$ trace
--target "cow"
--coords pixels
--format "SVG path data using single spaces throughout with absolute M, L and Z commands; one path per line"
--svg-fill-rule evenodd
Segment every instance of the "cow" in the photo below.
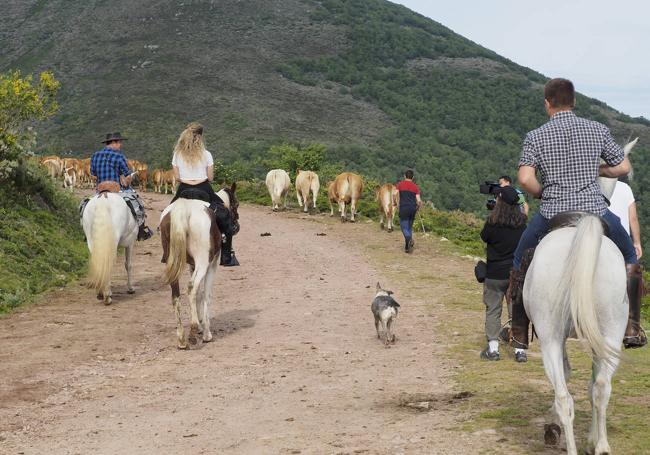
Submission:
M 313 200 L 313 207 L 316 208 L 316 203 L 317 197 L 320 187 L 319 178 L 317 174 L 311 171 L 305 171 L 297 170 L 296 181 L 295 179 L 296 192 L 299 206 L 303 208 L 303 200 L 304 202 L 304 207 L 303 211 L 307 214 L 309 203 L 309 194 L 311 190 Z
M 163 182 L 165 186 L 165 194 L 167 194 L 168 186 L 169 184 L 171 187 L 171 192 L 173 195 L 176 191 L 176 185 L 177 183 L 175 175 L 173 170 L 168 170 L 163 173 Z
M 350 221 L 354 222 L 357 204 L 362 195 L 363 189 L 363 181 L 360 175 L 348 172 L 345 172 L 338 175 L 328 188 L 328 197 L 330 201 L 331 215 L 333 215 L 332 203 L 335 202 L 339 205 L 339 212 L 341 216 L 341 221 L 346 221 L 346 204 L 350 203 Z
M 162 189 L 164 170 L 160 169 L 155 169 L 152 174 L 152 181 L 154 192 L 162 193 Z
M 384 229 L 384 218 L 386 219 L 388 232 L 393 232 L 393 223 L 396 207 L 399 202 L 399 193 L 393 184 L 385 184 L 377 189 L 376 196 L 378 202 L 380 214 L 380 227 Z
M 69 167 L 67 167 L 63 172 L 63 184 L 64 188 L 68 188 L 72 192 L 77 183 L 77 175 L 74 165 L 73 167 L 71 162 Z
M 145 169 L 141 169 L 137 170 L 137 175 L 139 187 L 139 191 L 142 192 L 146 191 L 147 185 L 148 175 L 148 171 L 145 167 Z
M 338 203 L 334 189 L 335 189 L 334 185 L 335 181 L 330 181 L 327 188 L 327 193 L 330 210 L 330 216 L 334 216 L 334 213 L 333 204 L 338 204 Z
M 287 172 L 281 169 L 275 169 L 268 172 L 265 182 L 272 200 L 273 211 L 279 210 L 283 197 L 284 199 L 284 208 L 287 209 L 287 195 L 290 189 L 291 183 L 290 178 Z

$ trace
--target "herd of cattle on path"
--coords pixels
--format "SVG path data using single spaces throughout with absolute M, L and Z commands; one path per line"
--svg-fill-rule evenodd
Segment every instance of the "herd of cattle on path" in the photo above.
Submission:
M 45 168 L 52 179 L 62 181 L 63 187 L 71 191 L 75 188 L 94 188 L 94 183 L 90 171 L 90 159 L 64 158 L 54 155 L 38 157 L 39 163 Z M 350 206 L 350 221 L 354 222 L 358 203 L 362 196 L 364 185 L 362 177 L 350 172 L 343 172 L 327 185 L 327 194 L 330 210 L 330 216 L 334 216 L 334 205 L 338 206 L 338 211 L 343 221 L 347 219 L 347 205 Z M 150 184 L 154 192 L 167 194 L 176 192 L 177 183 L 173 170 L 155 169 L 150 172 L 148 164 L 135 160 L 128 159 L 126 164 L 136 173 L 138 190 L 144 193 Z M 295 184 L 298 203 L 304 212 L 309 212 L 309 206 L 315 208 L 320 187 L 319 177 L 314 171 L 297 170 Z M 291 187 L 291 178 L 285 170 L 275 169 L 268 172 L 265 180 L 271 199 L 274 212 L 287 207 L 287 197 Z M 387 225 L 387 230 L 392 233 L 396 206 L 399 200 L 399 194 L 394 185 L 387 183 L 378 188 L 376 194 L 380 216 L 380 227 Z

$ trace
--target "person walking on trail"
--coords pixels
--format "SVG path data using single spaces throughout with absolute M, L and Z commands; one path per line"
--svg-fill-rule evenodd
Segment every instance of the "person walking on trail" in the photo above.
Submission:
M 220 265 L 227 266 L 238 266 L 238 262 L 233 254 L 232 247 L 233 228 L 230 211 L 225 208 L 223 200 L 217 195 L 211 184 L 214 177 L 214 164 L 212 154 L 206 150 L 203 135 L 203 125 L 192 121 L 182 132 L 174 148 L 172 163 L 173 170 L 176 180 L 180 182 L 175 195 L 172 199 L 172 203 L 180 197 L 188 196 L 190 192 L 195 199 L 198 193 L 200 199 L 206 198 L 206 202 L 210 202 L 210 207 L 215 213 L 217 223 L 224 238 L 221 249 Z
M 522 289 L 526 270 L 522 268 L 522 258 L 527 250 L 536 246 L 539 240 L 546 232 L 550 219 L 561 212 L 572 211 L 583 211 L 597 215 L 607 223 L 610 238 L 622 252 L 625 261 L 628 279 L 628 297 L 631 315 L 640 315 L 640 293 L 629 293 L 630 288 L 640 288 L 641 271 L 632 241 L 621 224 L 620 219 L 609 210 L 597 180 L 599 176 L 615 178 L 626 175 L 632 168 L 623 150 L 613 139 L 609 130 L 605 125 L 576 116 L 573 111 L 575 104 L 575 91 L 572 82 L 566 79 L 557 78 L 547 82 L 544 88 L 544 102 L 549 121 L 537 129 L 529 132 L 524 140 L 522 155 L 519 162 L 518 181 L 523 190 L 541 200 L 540 210 L 530 220 L 515 251 L 509 286 L 508 297 L 512 303 L 512 322 L 510 340 L 517 353 L 527 348 L 529 321 L 523 305 Z M 638 320 L 633 325 L 639 329 L 626 336 L 626 347 L 639 347 L 648 343 Z M 537 180 L 536 173 L 539 173 L 541 183 Z
M 518 189 L 513 187 L 516 191 L 518 195 L 518 205 L 520 209 L 525 216 L 528 217 L 529 211 L 529 206 L 526 199 L 525 193 Z M 505 175 L 499 178 L 498 182 L 501 187 L 512 186 L 512 177 Z
M 105 147 L 94 153 L 91 158 L 90 170 L 91 176 L 95 178 L 97 192 L 131 192 L 133 197 L 125 198 L 126 202 L 139 224 L 138 240 L 145 240 L 149 238 L 153 235 L 153 231 L 145 225 L 145 215 L 144 204 L 138 195 L 131 188 L 131 184 L 133 173 L 129 170 L 126 159 L 121 150 L 122 142 L 128 139 L 121 136 L 120 132 L 107 133 L 103 142 Z M 85 204 L 82 203 L 82 212 Z
M 617 181 L 614 191 L 610 199 L 610 210 L 621 219 L 621 224 L 631 238 L 637 255 L 637 259 L 641 258 L 643 253 L 641 244 L 640 233 L 640 228 L 635 200 L 632 190 L 628 184 L 620 181 Z M 637 325 L 640 320 L 640 314 L 630 314 L 624 340 L 624 345 L 634 344 L 636 340 L 635 337 L 637 333 L 643 333 L 643 328 Z M 643 290 L 643 285 L 641 281 L 642 271 L 641 271 L 638 282 L 630 283 L 631 289 L 628 285 L 628 295 L 636 293 L 641 295 L 633 297 L 640 300 Z M 631 308 L 630 311 L 637 311 L 637 307 Z
M 515 250 L 526 226 L 526 216 L 522 212 L 519 205 L 520 198 L 515 188 L 511 186 L 504 186 L 497 192 L 495 207 L 490 213 L 480 234 L 481 238 L 486 244 L 487 269 L 483 286 L 483 300 L 486 308 L 485 325 L 485 333 L 489 345 L 480 354 L 481 358 L 487 360 L 500 360 L 499 347 L 499 338 L 501 325 L 502 304 L 509 282 L 509 273 L 511 268 Z M 511 319 L 511 308 L 508 304 L 508 314 Z
M 397 184 L 396 188 L 399 193 L 399 212 L 400 226 L 405 239 L 405 252 L 408 253 L 412 252 L 414 245 L 412 228 L 417 211 L 422 204 L 419 188 L 413 180 L 414 174 L 412 170 L 407 170 L 404 175 L 404 180 Z M 398 205 L 395 199 L 393 201 L 394 206 Z

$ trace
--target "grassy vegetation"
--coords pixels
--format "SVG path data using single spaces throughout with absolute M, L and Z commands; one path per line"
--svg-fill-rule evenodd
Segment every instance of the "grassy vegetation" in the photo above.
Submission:
M 551 452 L 543 443 L 543 424 L 551 421 L 550 408 L 555 397 L 544 372 L 537 340 L 531 344 L 528 364 L 515 363 L 509 348 L 501 346 L 502 359 L 499 363 L 479 360 L 479 352 L 486 344 L 484 333 L 484 309 L 481 285 L 472 280 L 470 260 L 461 265 L 435 266 L 436 261 L 448 262 L 449 252 L 458 254 L 458 249 L 449 251 L 447 244 L 433 238 L 418 237 L 418 254 L 409 259 L 409 276 L 402 270 L 387 267 L 395 261 L 394 253 L 375 243 L 367 251 L 390 279 L 404 284 L 411 297 L 433 302 L 426 309 L 437 322 L 435 330 L 439 339 L 448 341 L 447 361 L 454 365 L 456 389 L 471 392 L 473 396 L 461 405 L 469 417 L 459 424 L 457 430 L 465 432 L 496 431 L 499 443 L 484 454 L 517 453 L 561 453 L 560 449 Z M 646 453 L 650 443 L 650 435 L 647 431 L 647 417 L 650 411 L 650 348 L 626 351 L 612 384 L 613 389 L 608 412 L 609 442 L 616 453 L 635 454 Z M 567 343 L 572 367 L 572 376 L 569 382 L 569 389 L 575 401 L 575 433 L 579 447 L 585 447 L 591 420 L 591 408 L 587 394 L 587 387 L 591 372 L 591 360 L 579 342 L 572 340 Z M 439 303 L 443 304 L 445 310 L 440 310 Z
M 79 223 L 77 201 L 72 197 L 55 188 L 44 174 L 40 174 L 40 178 L 30 183 L 34 192 L 31 196 L 17 190 L 10 184 L 0 185 L 0 265 L 0 313 L 6 313 L 20 305 L 30 301 L 35 295 L 55 286 L 62 286 L 81 275 L 84 271 L 87 257 L 87 251 Z

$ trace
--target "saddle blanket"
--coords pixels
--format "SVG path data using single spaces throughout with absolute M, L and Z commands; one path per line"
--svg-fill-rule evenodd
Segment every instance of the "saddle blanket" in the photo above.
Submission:
M 137 193 L 132 191 L 127 192 L 122 192 L 116 193 L 122 197 L 129 208 L 138 225 L 143 225 L 146 217 L 144 208 L 144 204 Z M 79 209 L 80 222 L 82 219 L 84 210 L 91 198 L 89 197 L 81 201 Z M 98 195 L 94 195 L 93 197 L 98 197 Z

